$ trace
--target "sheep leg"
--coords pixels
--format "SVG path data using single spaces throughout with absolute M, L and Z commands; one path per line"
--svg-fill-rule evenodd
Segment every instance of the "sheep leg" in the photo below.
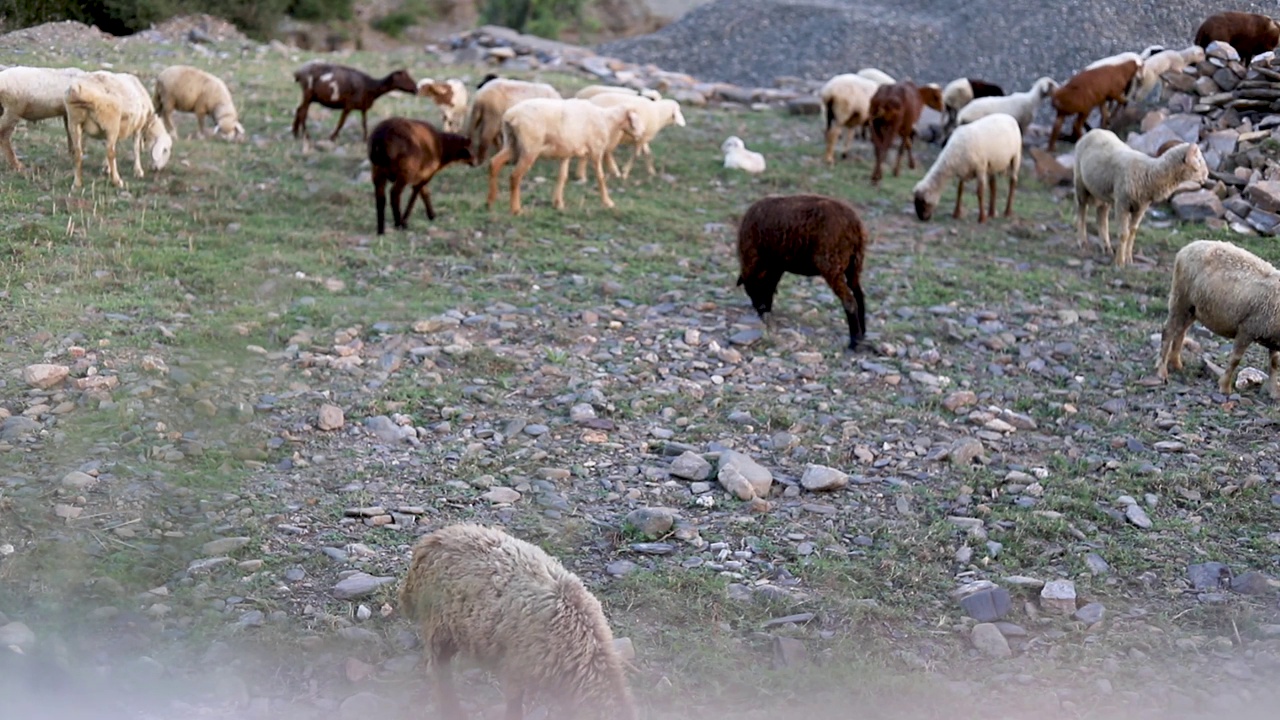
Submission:
M 633 151 L 627 162 L 619 174 L 612 149 L 607 155 L 609 164 L 614 177 L 620 177 L 624 180 L 628 179 L 636 159 L 641 153 L 641 144 L 637 143 L 632 145 Z
M 196 113 L 197 124 L 197 128 L 198 126 L 196 137 L 202 138 L 205 136 L 204 117 L 204 113 Z
M 512 153 L 504 147 L 491 160 L 489 170 L 489 189 L 486 204 L 490 209 L 497 198 L 498 191 L 497 184 L 497 179 L 502 167 L 508 162 L 511 157 Z
M 1237 336 L 1224 373 L 1219 382 L 1219 389 L 1224 395 L 1232 392 L 1235 374 L 1246 350 L 1252 342 L 1252 337 L 1242 333 Z
M 653 154 L 649 143 L 644 143 L 644 154 L 646 161 L 648 174 L 652 177 L 656 175 L 656 170 L 654 165 Z
M 1057 140 L 1066 117 L 1060 112 L 1056 116 L 1049 138 L 1049 142 L 1047 148 L 1048 152 L 1053 152 Z
M 915 133 L 914 129 L 909 129 L 907 134 L 902 139 L 902 147 L 905 147 L 908 160 L 908 168 L 913 170 L 916 169 L 916 162 L 914 159 L 913 151 L 914 137 Z
M 1181 370 L 1183 366 L 1181 353 L 1185 334 L 1194 322 L 1195 318 L 1193 308 L 1181 295 L 1175 292 L 1171 294 L 1168 316 L 1161 336 L 1161 351 L 1156 366 L 1157 377 L 1162 380 L 1166 380 L 1170 369 Z
M 17 119 L 15 114 L 15 124 L 0 126 L 0 144 L 7 159 L 12 168 L 18 171 L 24 170 L 24 166 L 18 159 L 13 148 L 11 140 Z M 4 123 L 1 118 L 0 123 Z
M 336 141 L 347 119 L 350 112 L 350 108 L 344 108 L 340 116 L 337 126 L 330 137 L 330 141 Z
M 1109 229 L 1109 219 L 1111 207 L 1108 203 L 1098 202 L 1096 219 L 1097 217 L 1098 234 L 1104 249 L 1108 253 L 1113 253 L 1113 248 L 1110 240 Z
M 1126 250 L 1126 262 L 1131 264 L 1133 261 L 1133 254 L 1137 231 L 1148 207 L 1148 204 L 1143 204 L 1130 214 L 1130 223 L 1127 234 L 1127 238 L 1125 246 Z
M 409 203 L 402 212 L 401 207 L 401 197 L 406 184 L 403 180 L 398 179 L 392 183 L 391 194 L 391 201 L 394 227 L 398 229 L 407 229 L 407 221 L 408 211 L 411 210 L 415 195 L 411 195 Z
M 524 687 L 509 680 L 505 680 L 503 683 L 505 689 L 506 701 L 506 708 L 504 720 L 523 720 L 523 713 Z
M 429 221 L 435 221 L 436 215 L 431 200 L 430 191 L 426 181 L 416 188 L 417 194 L 421 195 Z
M 73 188 L 79 189 L 82 185 L 83 148 L 82 143 L 83 136 L 82 127 L 77 123 L 72 123 L 69 128 L 68 132 L 68 136 L 74 167 L 74 175 Z
M 520 184 L 524 176 L 535 162 L 535 158 L 530 154 L 526 153 L 521 155 L 519 159 L 513 168 L 510 178 L 510 210 L 513 215 L 520 215 L 522 211 L 520 192 Z M 505 145 L 499 155 L 506 152 Z M 499 156 L 494 157 L 495 164 Z
M 1087 230 L 1087 223 L 1086 218 L 1090 202 L 1087 196 L 1082 195 L 1083 189 L 1077 188 L 1076 212 L 1077 220 L 1077 227 L 1078 249 L 1083 251 L 1088 247 Z
M 1128 255 L 1129 230 L 1132 223 L 1132 213 L 1126 209 L 1127 205 L 1123 198 L 1117 198 L 1116 207 L 1117 222 L 1121 234 L 1116 247 L 1115 264 L 1120 267 L 1127 264 L 1131 261 Z
M 556 184 L 553 194 L 553 207 L 558 210 L 563 210 L 565 206 L 563 194 L 568 175 L 571 158 L 565 158 L 561 160 Z
M 866 329 L 865 304 L 865 297 L 858 278 L 854 274 L 854 268 L 852 264 L 845 270 L 845 277 L 846 283 L 850 288 L 857 305 L 856 315 L 850 317 L 846 308 L 846 317 L 851 327 L 851 334 L 850 349 L 856 351 L 858 346 L 865 337 Z M 856 320 L 856 332 L 853 327 L 853 320 Z
M 904 150 L 908 146 L 908 141 L 906 137 L 902 137 L 897 150 L 893 172 L 893 176 L 897 178 L 900 174 L 901 164 Z M 913 160 L 910 167 L 914 167 L 914 162 Z
M 987 214 L 988 218 L 994 218 L 996 214 L 995 210 L 997 191 L 997 174 L 993 172 L 988 175 L 988 209 Z
M 144 171 L 142 163 L 143 145 L 143 137 L 142 130 L 134 133 L 134 163 L 135 177 L 140 178 L 144 177 Z
M 375 175 L 374 180 L 376 215 L 377 235 L 385 235 L 386 186 L 386 179 Z
M 593 158 L 596 177 L 597 177 L 603 204 L 606 208 L 614 208 L 615 204 L 611 199 L 608 192 L 602 165 L 602 157 L 598 155 Z
M 1008 175 L 1008 191 L 1005 211 L 1004 212 L 1005 217 L 1009 217 L 1013 215 L 1012 208 L 1012 204 L 1018 179 L 1018 167 L 1016 164 L 1011 166 Z
M 1280 371 L 1280 351 L 1271 350 L 1269 354 L 1269 373 L 1267 383 L 1268 391 L 1272 399 L 1280 400 L 1280 384 L 1278 384 L 1277 376 Z
M 825 136 L 826 148 L 824 158 L 824 162 L 828 165 L 834 165 L 834 153 L 839 141 L 844 127 L 833 124 L 826 130 Z
M 123 188 L 124 183 L 118 172 L 116 145 L 118 138 L 118 128 L 113 131 L 111 128 L 107 128 L 106 137 L 106 149 L 107 163 L 112 183 L 119 188 Z
M 300 134 L 304 139 L 309 137 L 306 124 L 310 102 L 310 97 L 304 99 L 295 112 L 295 116 L 292 127 L 292 134 L 296 139 Z
M 957 181 L 957 190 L 955 207 L 952 215 L 953 219 L 960 219 L 962 216 L 962 199 L 964 184 L 964 179 L 960 177 Z
M 586 156 L 578 158 L 576 183 L 586 183 L 586 176 L 587 160 Z
M 436 650 L 431 662 L 436 689 L 438 709 L 442 717 L 448 720 L 464 720 L 466 716 L 458 697 L 452 679 L 450 664 L 453 656 L 453 652 Z
M 364 108 L 361 111 L 362 137 L 362 141 L 367 141 L 368 137 L 367 120 L 367 112 Z
M 979 212 L 978 215 L 978 222 L 983 223 L 987 219 L 986 206 L 986 199 L 985 192 L 986 180 L 981 173 L 976 176 L 976 183 L 977 203 Z
M 1087 116 L 1084 112 L 1076 115 L 1075 122 L 1073 128 L 1073 142 L 1078 142 L 1082 137 L 1084 133 L 1084 127 Z
M 852 271 L 852 267 L 846 269 L 844 274 L 829 272 L 823 273 L 823 277 L 840 300 L 844 309 L 850 336 L 849 350 L 856 350 L 864 335 L 865 312 L 862 307 L 861 289 L 857 284 L 849 282 L 848 273 Z M 858 288 L 857 292 L 851 289 L 851 285 Z

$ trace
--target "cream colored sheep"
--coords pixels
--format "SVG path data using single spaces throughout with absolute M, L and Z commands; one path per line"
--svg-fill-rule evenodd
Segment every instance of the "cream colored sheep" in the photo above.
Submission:
M 242 139 L 245 133 L 244 127 L 238 120 L 238 112 L 226 83 L 213 74 L 191 66 L 178 65 L 168 67 L 158 75 L 155 87 L 155 106 L 161 117 L 168 132 L 176 138 L 177 134 L 173 119 L 174 111 L 195 113 L 199 136 L 205 136 L 204 122 L 206 116 L 211 118 L 219 137 L 232 141 Z
M 856 75 L 872 81 L 880 85 L 888 85 L 895 84 L 896 80 L 891 76 L 884 72 L 876 68 L 865 68 L 857 71 Z
M 562 97 L 555 88 L 547 84 L 500 78 L 495 78 L 483 84 L 474 95 L 463 133 L 471 138 L 477 164 L 483 163 L 491 149 L 495 151 L 502 140 L 503 117 L 506 111 L 521 101 L 534 98 L 558 99 Z
M 953 218 L 961 218 L 961 200 L 965 181 L 973 178 L 977 180 L 978 222 L 983 222 L 995 213 L 996 176 L 1004 172 L 1010 177 L 1004 216 L 1012 215 L 1012 203 L 1021 162 L 1022 136 L 1016 120 L 1011 116 L 1001 113 L 985 117 L 956 129 L 923 179 L 917 183 L 913 190 L 915 210 L 920 220 L 928 221 L 939 201 L 943 187 L 951 178 L 957 179 L 957 194 Z M 984 186 L 989 186 L 988 207 L 984 209 Z
M 1145 98 L 1160 85 L 1162 76 L 1167 73 L 1180 71 L 1186 66 L 1205 61 L 1204 49 L 1194 45 L 1180 50 L 1162 50 L 1145 59 L 1131 95 L 1135 99 Z
M 442 81 L 438 81 L 428 78 L 418 81 L 418 95 L 431 98 L 440 107 L 442 115 L 442 129 L 448 132 L 459 132 L 465 122 L 468 109 L 468 90 L 461 80 L 454 78 Z
M 870 102 L 880 84 L 856 74 L 842 74 L 833 77 L 824 84 L 819 93 L 824 109 L 826 128 L 825 140 L 826 146 L 824 161 L 829 165 L 834 164 L 834 153 L 842 134 L 848 129 L 848 137 L 844 155 L 847 156 L 852 146 L 854 131 L 866 125 L 870 119 Z
M 144 176 L 141 160 L 144 137 L 150 146 L 154 170 L 163 169 L 169 160 L 173 141 L 154 109 L 151 96 L 138 78 L 132 74 L 97 71 L 74 79 L 65 94 L 69 138 L 74 165 L 74 188 L 82 186 L 83 133 L 106 139 L 107 165 L 112 182 L 118 187 L 124 187 L 116 164 L 116 142 L 121 139 L 134 138 L 134 174 L 140 178 Z
M 628 178 L 637 156 L 643 154 L 646 160 L 648 173 L 652 176 L 656 174 L 650 143 L 662 129 L 673 124 L 678 127 L 686 127 L 686 122 L 678 102 L 672 99 L 652 100 L 642 96 L 613 93 L 599 93 L 588 99 L 592 102 L 603 107 L 625 106 L 636 112 L 642 121 L 645 129 L 644 136 L 632 142 L 634 150 L 626 165 L 620 172 L 614 158 L 614 148 L 610 148 L 605 155 L 610 169 L 615 177 Z M 578 170 L 579 181 L 585 180 L 586 172 L 586 157 L 579 159 Z M 620 138 L 621 143 L 629 139 L 625 135 Z
M 1037 109 L 1043 99 L 1059 87 L 1056 81 L 1048 77 L 1040 77 L 1028 91 L 975 99 L 957 113 L 957 124 L 964 125 L 991 114 L 1002 113 L 1013 116 L 1018 122 L 1020 132 L 1025 133 L 1032 120 Z
M 724 155 L 724 168 L 729 169 L 739 169 L 751 174 L 759 174 L 764 172 L 766 168 L 765 158 L 761 153 L 753 151 L 747 149 L 743 140 L 736 136 L 730 136 L 721 144 L 721 151 Z
M 471 524 L 458 524 L 439 529 L 423 537 L 415 547 L 407 576 L 399 592 L 399 609 L 418 629 L 435 683 L 438 711 L 446 720 L 461 720 L 465 715 L 453 685 L 450 663 L 459 654 L 494 672 L 501 682 L 507 702 L 506 720 L 522 720 L 524 693 L 540 691 L 564 708 L 559 717 L 572 718 L 579 712 L 601 720 L 636 720 L 636 710 L 624 673 L 624 664 L 613 646 L 613 635 L 599 602 L 575 575 L 538 547 L 495 528 Z
M 1155 368 L 1160 380 L 1167 379 L 1170 369 L 1182 370 L 1181 348 L 1186 332 L 1196 320 L 1219 336 L 1235 340 L 1225 371 L 1219 382 L 1219 390 L 1225 394 L 1231 393 L 1235 374 L 1246 350 L 1255 342 L 1268 349 L 1269 357 L 1269 373 L 1266 386 L 1272 398 L 1280 400 L 1280 387 L 1277 383 L 1280 369 L 1280 272 L 1274 266 L 1250 252 L 1227 242 L 1198 240 L 1183 247 L 1176 255 L 1168 300 L 1168 314 L 1161 338 L 1161 352 Z
M 1107 220 L 1111 205 L 1115 206 L 1121 231 L 1120 243 L 1115 253 L 1115 264 L 1121 266 L 1132 262 L 1134 244 L 1138 227 L 1150 204 L 1166 199 L 1178 185 L 1189 180 L 1202 182 L 1208 178 L 1208 169 L 1198 144 L 1182 143 L 1156 159 L 1131 148 L 1110 131 L 1099 128 L 1090 131 L 1076 144 L 1073 181 L 1076 201 L 1078 241 L 1081 249 L 1087 246 L 1086 213 L 1090 204 L 1097 204 L 1098 233 L 1106 250 L 1112 251 Z
M 1119 64 L 1130 61 L 1137 62 L 1140 69 L 1144 61 L 1144 57 L 1138 53 L 1132 52 L 1123 52 L 1096 60 L 1087 65 L 1084 70 L 1094 69 L 1106 65 Z
M 605 153 L 618 143 L 624 132 L 637 142 L 647 131 L 638 113 L 626 106 L 602 107 L 589 100 L 536 98 L 523 101 L 513 106 L 502 117 L 502 148 L 490 163 L 488 205 L 492 206 L 497 197 L 497 177 L 503 166 L 514 157 L 515 162 L 510 179 L 511 211 L 514 216 L 521 214 L 520 181 L 539 157 L 560 158 L 561 165 L 553 196 L 553 204 L 556 209 L 564 209 L 563 191 L 567 180 L 570 162 L 573 157 L 587 157 L 593 163 L 604 207 L 611 208 L 615 206 L 609 196 L 602 166 Z
M 611 93 L 640 96 L 653 100 L 661 100 L 662 96 L 657 90 L 646 88 L 639 90 L 624 86 L 604 85 L 590 85 L 581 89 L 573 96 L 580 99 L 590 99 L 602 94 Z
M 72 81 L 87 73 L 77 68 L 54 68 L 15 66 L 0 71 L 0 126 L 0 145 L 9 163 L 15 170 L 22 171 L 24 167 L 15 154 L 12 144 L 12 135 L 20 120 L 35 122 L 56 117 L 62 117 L 65 131 L 68 127 L 65 100 L 65 94 Z M 68 136 L 68 150 L 71 151 L 70 141 Z

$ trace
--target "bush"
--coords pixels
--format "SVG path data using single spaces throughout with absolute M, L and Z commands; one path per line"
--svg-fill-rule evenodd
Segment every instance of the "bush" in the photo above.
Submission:
M 75 20 L 89 24 L 114 35 L 125 35 L 142 30 L 177 15 L 203 13 L 220 17 L 234 24 L 249 36 L 259 39 L 268 39 L 286 13 L 310 21 L 346 20 L 352 18 L 352 0 L 0 0 L 0 15 L 8 28 L 13 29 L 58 20 Z
M 554 39 L 558 37 L 560 32 L 569 27 L 576 29 L 583 25 L 583 11 L 587 0 L 486 0 L 483 12 L 484 22 L 509 27 L 516 30 Z
M 414 25 L 418 19 L 414 13 L 401 9 L 380 17 L 371 22 L 371 27 L 396 39 L 408 28 Z

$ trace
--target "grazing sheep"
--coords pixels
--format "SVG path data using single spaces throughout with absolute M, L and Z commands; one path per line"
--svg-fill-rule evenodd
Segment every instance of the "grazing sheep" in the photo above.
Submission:
M 1197 30 L 1195 36 L 1195 45 L 1205 49 L 1213 41 L 1223 42 L 1232 46 L 1240 55 L 1245 67 L 1249 66 L 1254 56 L 1273 50 L 1280 41 L 1280 24 L 1268 16 L 1250 13 L 1228 11 L 1211 15 L 1204 20 Z
M 20 120 L 35 122 L 60 116 L 68 133 L 68 150 L 72 153 L 65 102 L 65 93 L 73 80 L 87 73 L 77 68 L 53 68 L 14 66 L 0 72 L 0 146 L 12 168 L 21 172 L 25 168 L 15 154 L 11 141 L 13 133 Z
M 1078 139 L 1081 135 L 1086 118 L 1096 107 L 1101 115 L 1101 123 L 1104 128 L 1110 123 L 1107 101 L 1114 101 L 1118 106 L 1127 103 L 1127 95 L 1139 69 L 1139 61 L 1131 59 L 1117 63 L 1104 65 L 1081 71 L 1052 93 L 1051 102 L 1057 114 L 1049 139 L 1048 150 L 1052 153 L 1065 119 L 1072 115 L 1076 116 L 1072 136 Z
M 1156 366 L 1157 377 L 1166 381 L 1170 370 L 1182 370 L 1181 350 L 1185 334 L 1197 319 L 1218 336 L 1236 340 L 1225 370 L 1219 381 L 1219 390 L 1225 394 L 1231 393 L 1235 374 L 1246 350 L 1255 341 L 1269 352 L 1269 372 L 1266 387 L 1273 399 L 1280 398 L 1280 273 L 1274 266 L 1250 252 L 1228 242 L 1197 240 L 1183 247 L 1176 255 L 1168 301 L 1168 314 L 1161 338 L 1161 350 Z
M 506 111 L 521 101 L 534 98 L 561 99 L 561 94 L 549 84 L 499 78 L 495 78 L 486 81 L 475 94 L 466 122 L 464 133 L 472 138 L 477 163 L 483 163 L 491 150 L 497 150 L 502 140 L 503 117 Z
M 171 154 L 172 140 L 155 111 L 151 96 L 138 78 L 132 74 L 98 71 L 74 78 L 65 93 L 68 134 L 74 165 L 74 188 L 82 187 L 83 134 L 105 139 L 108 170 L 113 184 L 123 188 L 124 183 L 118 172 L 116 157 L 117 140 L 133 137 L 134 141 L 134 166 L 136 178 L 144 176 L 141 158 L 145 139 L 151 150 L 153 168 L 158 171 L 166 166 Z
M 992 114 L 1001 113 L 1010 115 L 1018 121 L 1020 131 L 1025 134 L 1042 99 L 1058 89 L 1058 83 L 1050 77 L 1041 77 L 1035 81 L 1029 90 L 998 97 L 994 96 L 975 99 L 963 107 L 957 114 L 957 124 L 963 125 Z
M 418 95 L 428 97 L 441 109 L 442 123 L 441 128 L 447 132 L 459 132 L 463 126 L 468 109 L 468 93 L 466 87 L 460 80 L 453 78 L 443 81 L 437 81 L 429 78 L 418 81 Z
M 1112 251 L 1107 220 L 1111 205 L 1115 206 L 1121 233 L 1120 243 L 1115 253 L 1115 264 L 1121 266 L 1132 262 L 1134 244 L 1138 227 L 1150 204 L 1167 198 L 1178 185 L 1189 180 L 1202 182 L 1208 178 L 1208 169 L 1198 144 L 1183 143 L 1155 159 L 1128 146 L 1112 132 L 1104 129 L 1093 129 L 1076 144 L 1073 182 L 1076 201 L 1078 242 L 1082 250 L 1087 244 L 1086 215 L 1089 205 L 1097 203 L 1098 233 L 1106 250 Z
M 741 170 L 750 174 L 759 174 L 764 172 L 766 168 L 766 162 L 764 157 L 761 153 L 753 151 L 747 149 L 742 139 L 736 136 L 730 136 L 721 144 L 721 151 L 724 155 L 724 168 Z
M 899 175 L 904 149 L 908 158 L 908 168 L 915 169 L 915 161 L 912 152 L 912 143 L 916 125 L 925 104 L 942 111 L 941 90 L 935 84 L 918 87 L 909 81 L 880 86 L 872 97 L 870 108 L 872 141 L 875 149 L 875 165 L 870 180 L 875 185 L 882 178 L 882 165 L 895 137 L 901 138 L 893 172 L 894 177 Z
M 293 75 L 302 90 L 302 99 L 295 113 L 292 129 L 295 138 L 301 134 L 304 139 L 308 139 L 307 118 L 310 104 L 315 101 L 325 107 L 342 110 L 337 126 L 329 138 L 335 142 L 352 109 L 361 112 L 362 140 L 368 140 L 367 111 L 382 95 L 395 90 L 416 95 L 419 88 L 405 69 L 399 69 L 380 79 L 376 79 L 357 69 L 342 65 L 312 60 L 299 67 Z
M 784 272 L 807 276 L 821 275 L 843 305 L 850 335 L 849 350 L 856 350 L 866 333 L 865 298 L 860 283 L 866 249 L 870 242 L 867 232 L 854 208 L 844 201 L 817 194 L 799 194 L 787 196 L 773 195 L 758 200 L 749 207 L 741 219 L 738 235 L 740 270 L 736 285 L 743 286 L 759 316 L 763 319 L 772 311 L 773 296 Z
M 590 99 L 602 94 L 613 93 L 644 97 L 654 101 L 661 100 L 662 96 L 658 91 L 647 88 L 639 90 L 624 86 L 604 85 L 589 85 L 579 90 L 573 97 L 581 99 Z
M 598 180 L 603 205 L 607 208 L 615 207 L 609 196 L 602 166 L 605 153 L 619 142 L 624 132 L 639 144 L 646 130 L 639 114 L 627 106 L 603 107 L 585 99 L 533 98 L 516 104 L 504 113 L 502 121 L 502 148 L 492 159 L 489 172 L 489 190 L 487 203 L 490 207 L 497 198 L 497 177 L 503 166 L 511 159 L 516 160 L 510 178 L 510 207 L 513 215 L 521 215 L 520 181 L 539 157 L 561 158 L 561 165 L 553 196 L 553 206 L 560 211 L 564 208 L 563 190 L 567 180 L 570 162 L 573 157 L 588 157 L 592 163 Z
M 976 98 L 989 97 L 1000 97 L 1005 95 L 1005 91 L 1000 86 L 975 78 L 959 78 L 947 84 L 943 90 L 942 96 L 945 116 L 944 133 L 949 135 L 950 131 L 955 127 L 958 112 Z
M 470 139 L 463 135 L 439 131 L 427 122 L 400 117 L 393 117 L 378 123 L 369 139 L 368 154 L 372 167 L 372 180 L 375 192 L 377 234 L 384 234 L 385 224 L 386 184 L 391 181 L 391 201 L 394 226 L 398 229 L 407 229 L 407 220 L 417 197 L 421 195 L 429 221 L 435 220 L 435 213 L 427 185 L 434 175 L 448 165 L 457 162 L 473 163 L 473 159 L 470 149 Z M 401 193 L 407 185 L 411 190 L 409 201 L 402 214 L 400 208 Z
M 823 104 L 826 128 L 824 161 L 829 165 L 834 164 L 834 153 L 842 134 L 848 130 L 846 149 L 842 156 L 847 157 L 853 142 L 855 131 L 863 127 L 870 120 L 870 100 L 881 85 L 855 74 L 840 74 L 829 79 L 820 90 L 819 96 Z
M 879 85 L 890 85 L 896 82 L 894 78 L 886 73 L 876 68 L 865 68 L 857 71 L 856 75 L 872 81 Z
M 643 154 L 646 160 L 647 169 L 650 176 L 656 175 L 650 144 L 660 130 L 673 124 L 678 127 L 686 127 L 686 122 L 678 102 L 673 99 L 663 99 L 655 101 L 643 96 L 615 93 L 599 93 L 588 99 L 592 102 L 603 107 L 625 106 L 636 112 L 642 121 L 645 129 L 643 137 L 635 139 L 633 143 L 634 152 L 620 172 L 614 158 L 614 148 L 610 148 L 605 155 L 611 171 L 615 177 L 628 178 L 637 156 Z M 579 158 L 578 173 L 579 180 L 585 180 L 586 172 L 586 157 Z M 625 143 L 628 139 L 624 134 L 619 140 Z
M 953 176 L 957 181 L 957 194 L 953 218 L 960 219 L 962 210 L 961 201 L 964 183 L 969 179 L 977 179 L 978 223 L 983 222 L 995 213 L 996 175 L 1006 172 L 1010 178 L 1005 213 L 1006 217 L 1012 215 L 1012 203 L 1021 162 L 1022 136 L 1015 119 L 1005 114 L 996 114 L 985 117 L 956 129 L 926 175 L 915 187 L 913 192 L 916 214 L 921 221 L 928 221 L 939 201 L 944 184 Z M 989 185 L 988 208 L 984 210 L 984 185 Z
M 245 131 L 238 119 L 238 113 L 229 90 L 225 83 L 219 78 L 195 67 L 179 65 L 168 67 L 159 74 L 156 81 L 154 102 L 168 132 L 177 137 L 173 117 L 174 111 L 189 112 L 196 114 L 199 135 L 204 136 L 204 123 L 206 115 L 211 118 L 220 137 L 227 140 L 236 140 L 244 137 Z
M 1138 79 L 1134 84 L 1130 94 L 1131 99 L 1145 98 L 1160 85 L 1162 76 L 1167 73 L 1180 71 L 1185 67 L 1205 60 L 1205 53 L 1203 48 L 1194 45 L 1180 50 L 1162 50 L 1145 59 Z
M 405 617 L 416 624 L 436 686 L 439 714 L 447 720 L 461 720 L 466 717 L 453 684 L 450 663 L 456 655 L 467 657 L 499 676 L 506 699 L 506 720 L 522 720 L 524 693 L 540 691 L 563 707 L 560 717 L 574 718 L 580 710 L 592 719 L 635 720 L 636 710 L 624 673 L 624 664 L 613 645 L 613 635 L 600 604 L 578 578 L 540 548 L 493 527 L 458 523 L 432 532 L 417 542 L 406 578 L 398 593 L 398 606 Z

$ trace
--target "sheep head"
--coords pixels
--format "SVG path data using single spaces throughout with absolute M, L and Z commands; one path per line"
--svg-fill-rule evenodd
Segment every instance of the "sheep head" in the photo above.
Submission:
M 410 94 L 418 94 L 418 85 L 405 69 L 399 69 L 390 74 L 384 81 L 394 90 L 398 90 Z
M 661 102 L 669 109 L 668 118 L 668 123 L 673 124 L 679 127 L 686 127 L 686 122 L 679 104 L 674 100 L 669 99 Z
M 1198 182 L 1203 182 L 1208 179 L 1209 173 L 1208 167 L 1202 151 L 1198 144 L 1188 143 L 1188 147 L 1185 154 L 1184 163 L 1188 174 L 1186 178 Z
M 152 166 L 154 170 L 162 170 L 169 162 L 173 145 L 173 139 L 167 131 L 159 117 L 154 117 L 146 129 L 147 137 L 151 145 Z
M 634 139 L 639 140 L 644 137 L 645 129 L 644 122 L 638 113 L 632 110 L 628 110 L 626 114 L 626 119 L 624 125 L 624 131 Z
M 722 153 L 727 153 L 733 150 L 738 150 L 745 149 L 745 144 L 742 139 L 736 136 L 731 136 L 722 143 L 721 148 Z
M 1061 86 L 1057 81 L 1049 77 L 1045 76 L 1038 79 L 1033 86 L 1033 90 L 1039 97 L 1043 97 L 1049 95 L 1057 90 Z
M 930 199 L 927 193 L 922 189 L 916 189 L 913 194 L 913 200 L 915 212 L 919 220 L 926 222 L 930 220 L 937 205 L 937 198 Z

